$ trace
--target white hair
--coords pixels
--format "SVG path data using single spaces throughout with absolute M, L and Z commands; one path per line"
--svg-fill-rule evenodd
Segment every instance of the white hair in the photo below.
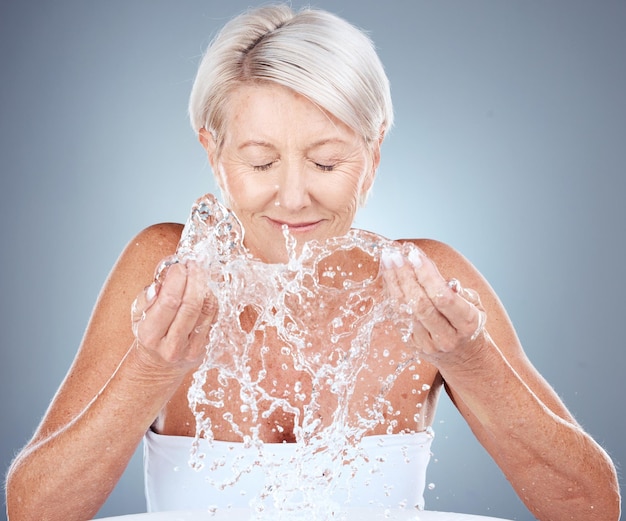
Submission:
M 189 112 L 192 126 L 197 133 L 204 128 L 213 134 L 219 150 L 223 141 L 226 117 L 224 109 L 231 91 L 243 83 L 268 81 L 285 86 L 305 97 L 343 122 L 364 138 L 366 143 L 378 142 L 394 122 L 389 82 L 372 42 L 365 33 L 337 16 L 322 10 L 306 9 L 296 12 L 285 4 L 252 9 L 234 18 L 225 25 L 209 46 L 200 64 L 190 97 Z

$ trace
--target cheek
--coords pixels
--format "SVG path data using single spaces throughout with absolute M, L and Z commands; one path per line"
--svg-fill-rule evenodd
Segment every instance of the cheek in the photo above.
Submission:
M 348 212 L 353 212 L 359 207 L 364 188 L 364 175 L 352 174 L 344 177 L 339 180 L 329 181 L 324 188 L 325 198 L 329 206 L 333 206 L 337 211 Z
M 260 176 L 248 175 L 241 174 L 234 171 L 226 172 L 224 168 L 221 169 L 222 187 L 222 192 L 226 203 L 231 209 L 248 210 L 252 211 L 265 206 L 270 202 L 274 200 L 274 189 L 271 183 L 261 181 Z

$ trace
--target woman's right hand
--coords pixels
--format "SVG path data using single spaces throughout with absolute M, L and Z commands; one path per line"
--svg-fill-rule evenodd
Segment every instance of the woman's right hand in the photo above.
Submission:
M 168 266 L 152 284 L 148 286 L 138 296 L 133 304 L 132 311 L 133 330 L 136 339 L 134 347 L 138 351 L 147 370 L 162 369 L 180 369 L 186 372 L 200 362 L 205 352 L 210 330 L 217 311 L 217 302 L 215 296 L 207 288 L 206 275 L 196 262 L 189 260 L 184 262 L 175 262 Z
M 163 259 L 175 254 L 183 228 L 181 224 L 163 223 L 147 227 L 129 242 L 111 271 L 100 293 L 74 361 L 33 437 L 15 459 L 6 475 L 7 511 L 13 521 L 37 519 L 80 521 L 94 517 L 123 473 L 146 432 L 160 416 L 164 407 L 180 388 L 184 378 L 201 360 L 217 307 L 216 298 L 208 291 L 205 271 L 191 261 L 172 265 L 158 277 L 157 283 L 142 290 L 154 277 L 154 268 Z M 133 324 L 128 320 L 135 295 Z

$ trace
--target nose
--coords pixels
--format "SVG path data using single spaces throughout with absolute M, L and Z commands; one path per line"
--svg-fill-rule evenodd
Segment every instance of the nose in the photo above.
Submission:
M 290 211 L 297 211 L 308 206 L 311 202 L 307 178 L 303 167 L 299 165 L 291 163 L 292 164 L 284 164 L 281 170 L 277 187 L 276 202 L 278 206 Z

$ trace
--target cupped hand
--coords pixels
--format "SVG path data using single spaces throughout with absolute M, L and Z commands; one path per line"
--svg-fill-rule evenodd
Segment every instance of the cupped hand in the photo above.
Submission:
M 132 312 L 133 330 L 136 339 L 135 347 L 148 357 L 149 362 L 158 367 L 180 368 L 186 370 L 198 364 L 204 355 L 211 327 L 217 311 L 217 303 L 214 295 L 207 289 L 206 278 L 200 266 L 192 260 L 184 262 L 174 262 L 161 271 L 156 281 L 145 289 L 134 302 Z
M 381 254 L 382 272 L 386 290 L 389 296 L 405 308 L 413 319 L 410 341 L 425 359 L 435 364 L 445 361 L 460 363 L 472 356 L 472 352 L 479 347 L 484 338 L 484 328 L 486 317 L 477 294 L 472 290 L 462 288 L 460 282 L 455 279 L 448 281 L 442 277 L 434 263 L 421 250 L 413 247 L 406 256 L 397 250 L 387 250 Z

